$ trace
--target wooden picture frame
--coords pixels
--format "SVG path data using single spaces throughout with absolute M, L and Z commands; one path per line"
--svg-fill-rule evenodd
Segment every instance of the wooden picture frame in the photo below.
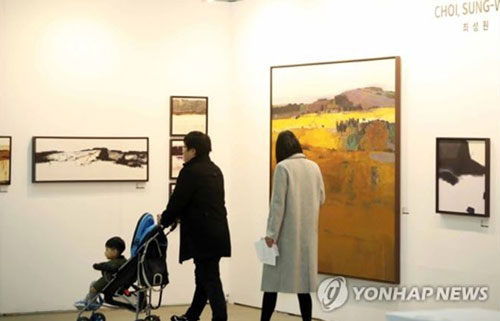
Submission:
M 306 156 L 320 165 L 325 183 L 327 199 L 319 217 L 318 272 L 392 284 L 400 284 L 400 185 L 401 61 L 399 56 L 278 66 L 270 67 L 270 149 L 270 181 L 275 167 L 275 143 L 278 133 L 286 129 L 294 132 L 302 145 Z M 356 162 L 355 157 L 359 157 L 360 163 Z
M 182 168 L 184 163 L 183 156 L 183 149 L 184 143 L 183 139 L 171 139 L 170 141 L 169 156 L 170 154 L 169 175 L 170 179 L 173 180 L 177 179 L 179 173 Z
M 0 185 L 11 185 L 12 167 L 12 136 L 0 136 Z
M 490 138 L 448 138 L 440 137 L 436 139 L 436 213 L 460 215 L 475 217 L 490 217 Z
M 175 137 L 182 137 L 192 131 L 199 131 L 208 134 L 208 97 L 204 96 L 170 96 L 170 136 Z
M 49 136 L 34 136 L 32 140 L 32 183 L 91 182 L 147 182 L 149 178 L 149 137 L 79 137 Z

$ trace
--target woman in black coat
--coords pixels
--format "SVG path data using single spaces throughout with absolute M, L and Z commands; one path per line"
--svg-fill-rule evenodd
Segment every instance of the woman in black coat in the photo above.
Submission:
M 168 227 L 180 219 L 180 252 L 179 259 L 180 263 L 190 259 L 194 259 L 195 269 L 196 289 L 191 306 L 183 316 L 172 316 L 171 321 L 191 321 L 198 320 L 208 298 L 211 306 L 214 321 L 227 321 L 227 312 L 225 299 L 219 274 L 219 262 L 222 257 L 230 257 L 231 253 L 230 237 L 225 204 L 224 182 L 223 175 L 219 167 L 210 160 L 211 142 L 208 135 L 198 132 L 190 132 L 184 139 L 183 157 L 185 162 L 183 168 L 180 172 L 176 184 L 165 211 L 161 214 L 160 221 L 164 227 Z

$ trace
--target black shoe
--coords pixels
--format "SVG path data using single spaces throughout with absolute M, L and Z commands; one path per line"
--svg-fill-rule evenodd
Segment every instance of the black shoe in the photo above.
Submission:
M 188 318 L 183 315 L 184 316 L 179 316 L 173 315 L 170 320 L 173 321 L 191 321 Z

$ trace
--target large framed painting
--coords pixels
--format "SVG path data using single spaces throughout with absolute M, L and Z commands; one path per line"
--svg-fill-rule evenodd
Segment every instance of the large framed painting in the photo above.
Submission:
M 465 215 L 475 217 L 489 217 L 490 213 L 490 139 L 486 138 L 437 138 L 436 149 L 436 212 L 450 214 Z
M 57 182 L 144 182 L 149 180 L 149 139 L 145 137 L 33 137 L 33 160 L 32 179 L 33 183 Z
M 170 166 L 169 171 L 170 175 L 170 179 L 178 179 L 179 173 L 183 167 L 184 162 L 183 153 L 183 149 L 184 143 L 182 139 L 170 139 Z
M 282 66 L 271 67 L 271 178 L 275 164 L 275 142 L 280 131 L 290 130 L 297 136 L 307 157 L 320 165 L 326 190 L 326 203 L 321 209 L 319 220 L 318 268 L 320 273 L 337 275 L 396 284 L 400 282 L 400 129 L 400 57 L 386 57 L 381 58 Z
M 10 136 L 0 136 L 0 185 L 11 185 L 11 171 L 12 139 Z
M 208 134 L 208 97 L 180 96 L 172 96 L 170 99 L 170 136 L 183 136 L 192 131 L 198 131 Z

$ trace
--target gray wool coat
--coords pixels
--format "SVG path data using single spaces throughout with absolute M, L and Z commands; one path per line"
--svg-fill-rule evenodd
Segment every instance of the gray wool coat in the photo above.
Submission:
M 266 236 L 276 241 L 280 253 L 276 260 L 276 266 L 264 264 L 261 290 L 265 292 L 304 293 L 316 292 L 317 282 L 318 242 L 318 219 L 320 206 L 325 202 L 325 193 L 323 180 L 319 166 L 314 162 L 307 159 L 304 154 L 298 153 L 278 163 L 274 171 L 273 186 Z

